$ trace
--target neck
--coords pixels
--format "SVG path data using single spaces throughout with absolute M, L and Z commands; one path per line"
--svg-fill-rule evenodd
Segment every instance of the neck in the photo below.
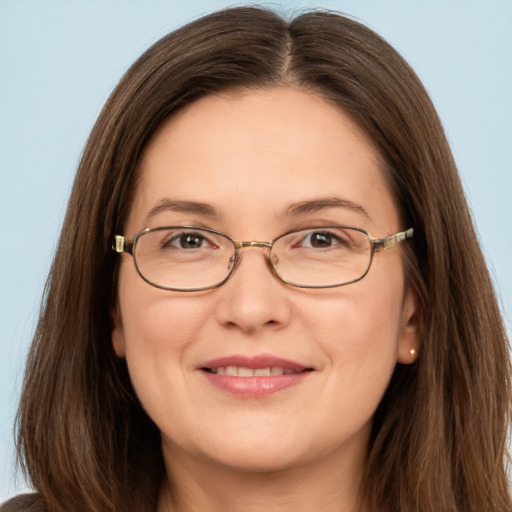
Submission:
M 174 449 L 172 458 L 167 457 L 167 468 L 168 478 L 162 487 L 158 512 L 190 512 L 200 510 L 204 512 L 294 512 L 308 512 L 316 509 L 325 512 L 364 512 L 359 503 L 359 492 L 364 464 L 361 458 L 347 457 L 340 460 L 339 454 L 329 454 L 322 460 L 273 471 L 247 471 L 235 469 L 208 461 L 196 459 Z

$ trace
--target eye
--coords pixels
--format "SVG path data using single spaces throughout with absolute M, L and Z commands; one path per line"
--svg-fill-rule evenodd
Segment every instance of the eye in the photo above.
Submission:
M 307 234 L 303 239 L 301 245 L 304 247 L 318 248 L 320 249 L 325 248 L 329 248 L 336 245 L 344 244 L 347 243 L 333 233 L 328 231 L 315 231 Z
M 178 249 L 199 249 L 205 247 L 211 247 L 215 245 L 206 238 L 203 234 L 195 232 L 181 232 L 174 235 L 162 243 L 162 247 L 170 247 Z

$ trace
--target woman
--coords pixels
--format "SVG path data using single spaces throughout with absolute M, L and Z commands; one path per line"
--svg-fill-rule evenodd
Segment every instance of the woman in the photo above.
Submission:
M 309 12 L 288 23 L 264 9 L 236 8 L 207 16 L 165 37 L 145 53 L 125 75 L 107 103 L 89 139 L 77 175 L 29 361 L 19 413 L 19 446 L 26 470 L 38 494 L 3 505 L 5 510 L 145 510 L 174 511 L 201 510 L 472 511 L 512 509 L 504 465 L 510 410 L 510 367 L 504 328 L 451 154 L 433 106 L 414 73 L 389 45 L 363 25 L 334 14 Z

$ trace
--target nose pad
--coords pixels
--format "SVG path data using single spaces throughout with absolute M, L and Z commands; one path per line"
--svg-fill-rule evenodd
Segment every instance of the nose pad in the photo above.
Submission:
M 282 281 L 282 280 L 278 273 L 276 269 L 279 262 L 279 258 L 274 254 L 272 254 L 269 249 L 265 255 L 266 262 L 270 272 L 274 276 L 279 280 Z
M 233 254 L 229 260 L 228 265 L 228 270 L 230 275 L 235 271 L 239 264 L 241 257 L 241 256 L 240 252 L 235 252 L 237 253 Z

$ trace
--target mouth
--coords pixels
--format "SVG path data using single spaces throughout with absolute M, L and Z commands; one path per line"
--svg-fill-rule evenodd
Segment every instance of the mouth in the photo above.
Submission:
M 261 355 L 256 357 L 230 356 L 206 362 L 198 367 L 210 383 L 225 392 L 244 398 L 260 398 L 286 388 L 300 384 L 308 374 L 312 374 L 316 369 L 293 361 L 266 355 Z
M 215 367 L 217 368 L 204 367 L 200 370 L 213 374 L 240 377 L 266 377 L 286 375 L 293 375 L 298 374 L 314 370 L 311 368 L 306 368 L 299 370 L 277 366 L 273 367 L 257 368 L 252 368 L 240 366 L 236 366 L 230 365 L 232 366 Z

